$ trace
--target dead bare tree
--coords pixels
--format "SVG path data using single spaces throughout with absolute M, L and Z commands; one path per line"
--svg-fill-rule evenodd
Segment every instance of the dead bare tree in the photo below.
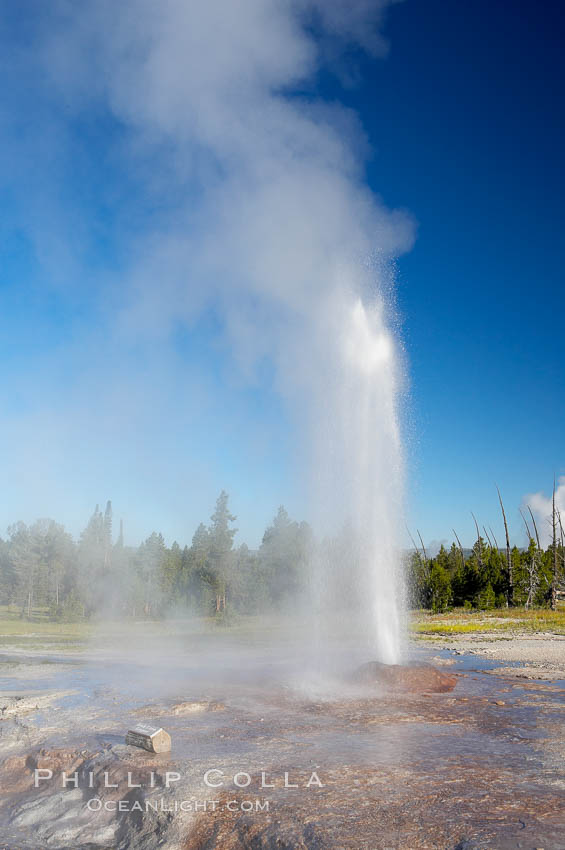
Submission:
M 491 549 L 494 549 L 492 541 L 489 535 L 485 526 L 483 524 L 483 529 L 488 542 Z
M 497 541 L 497 540 L 491 527 L 489 525 L 489 529 L 493 538 L 495 545 L 497 551 L 500 551 Z
M 557 515 L 559 524 L 560 532 L 560 549 L 562 569 L 562 581 L 565 574 L 565 536 L 561 516 L 561 512 L 557 509 Z M 563 596 L 563 591 L 559 592 L 558 590 L 558 596 Z
M 532 521 L 536 537 L 537 550 L 541 552 L 541 549 L 538 531 L 534 516 L 531 510 L 531 508 L 528 504 L 528 510 L 530 514 Z
M 425 580 L 427 581 L 429 577 L 429 567 L 426 550 L 425 549 L 420 532 L 417 530 L 418 535 L 422 546 L 423 560 L 422 559 L 422 554 L 407 525 L 406 528 L 414 548 L 416 554 L 417 554 L 419 562 L 423 567 Z M 425 602 L 423 595 L 419 594 L 420 602 Z
M 476 518 L 473 512 L 470 512 L 474 520 L 476 528 L 477 536 L 478 549 L 477 553 L 479 569 L 482 571 L 484 564 L 482 554 L 482 543 L 480 535 L 478 523 Z
M 557 546 L 556 527 L 555 486 L 555 475 L 554 477 L 552 503 L 552 523 L 553 565 L 553 569 L 551 589 L 551 609 L 556 611 L 557 603 L 557 593 L 558 571 Z
M 527 562 L 527 569 L 529 578 L 528 587 L 528 596 L 525 605 L 526 609 L 528 609 L 532 603 L 537 585 L 535 582 L 535 578 L 537 574 L 536 557 L 536 552 L 531 552 L 531 548 L 533 541 L 532 533 L 531 532 L 525 516 L 520 507 L 519 511 L 524 523 L 527 532 L 529 560 Z
M 533 538 L 531 532 L 524 514 L 520 507 L 519 511 L 525 525 L 529 542 L 534 539 Z
M 421 563 L 421 556 L 419 548 L 410 531 L 407 525 L 406 528 L 412 543 L 415 551 Z
M 539 584 L 539 560 L 541 556 L 541 550 L 538 531 L 534 516 L 530 506 L 527 506 L 532 522 L 535 533 L 536 547 L 532 558 L 528 565 L 528 595 L 525 607 L 529 608 L 533 603 Z
M 462 566 L 463 570 L 465 566 L 465 559 L 461 542 L 457 534 L 454 529 L 452 529 L 456 539 L 459 546 L 459 550 L 461 555 Z
M 422 538 L 421 534 L 417 528 L 417 533 L 422 547 L 422 551 L 424 556 L 424 561 L 426 565 L 428 563 L 428 559 L 425 547 Z
M 562 522 L 561 513 L 559 509 L 557 509 L 557 515 L 558 523 L 560 531 L 560 550 L 562 569 L 562 577 L 561 575 L 562 582 L 565 575 L 565 536 Z
M 497 491 L 501 508 L 505 530 L 506 544 L 506 555 L 507 577 L 507 605 L 509 606 L 513 605 L 514 587 L 512 562 L 511 558 L 510 545 L 507 521 L 504 507 L 499 488 L 497 487 Z

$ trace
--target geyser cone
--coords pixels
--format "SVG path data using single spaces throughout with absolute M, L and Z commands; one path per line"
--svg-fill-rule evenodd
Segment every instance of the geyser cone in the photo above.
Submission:
M 457 676 L 441 671 L 428 664 L 409 665 L 383 664 L 379 662 L 368 662 L 354 671 L 350 678 L 355 684 L 383 686 L 388 689 L 413 693 L 445 693 L 453 690 L 457 682 Z

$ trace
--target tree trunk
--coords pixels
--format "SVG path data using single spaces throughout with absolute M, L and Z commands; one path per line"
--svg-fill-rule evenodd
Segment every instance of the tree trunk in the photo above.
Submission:
M 553 541 L 553 572 L 551 590 L 551 609 L 556 611 L 557 603 L 557 586 L 558 570 L 557 549 L 556 526 L 555 492 L 555 477 L 554 479 L 552 505 L 552 519 Z
M 482 554 L 482 546 L 480 534 L 477 520 L 473 512 L 471 512 L 473 518 L 475 523 L 477 535 L 478 553 L 478 558 L 479 570 L 482 572 L 484 565 Z
M 514 588 L 513 579 L 513 569 L 510 550 L 509 534 L 505 512 L 499 488 L 497 486 L 497 490 L 503 518 L 505 531 L 506 543 L 507 578 L 508 582 L 507 595 L 507 605 L 512 607 L 513 603 Z
M 462 569 L 463 571 L 465 568 L 465 559 L 462 545 L 460 540 L 457 534 L 454 529 L 452 529 L 458 544 L 461 557 Z
M 533 603 L 539 582 L 539 569 L 538 565 L 541 559 L 542 552 L 540 544 L 539 535 L 536 522 L 530 506 L 528 505 L 528 509 L 534 528 L 536 539 L 536 545 L 535 558 L 530 566 L 529 575 L 529 586 L 528 599 L 526 603 L 526 609 Z

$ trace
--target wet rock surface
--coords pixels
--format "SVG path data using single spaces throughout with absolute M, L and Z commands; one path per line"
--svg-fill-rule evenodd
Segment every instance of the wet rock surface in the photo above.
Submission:
M 60 697 L 35 711 L 0 719 L 0 847 L 25 850 L 103 850 L 157 850 L 242 850 L 246 848 L 346 848 L 350 850 L 463 850 L 565 849 L 565 687 L 483 673 L 456 662 L 448 671 L 417 665 L 386 673 L 371 664 L 359 667 L 360 675 L 315 689 L 311 682 L 271 675 L 248 676 L 242 684 L 197 682 L 193 673 L 179 679 L 172 692 L 148 703 L 146 692 L 129 693 L 121 682 L 101 688 L 94 674 L 74 671 L 75 682 L 84 679 L 80 695 L 69 695 L 68 680 L 52 682 Z M 124 730 L 140 712 L 149 713 L 172 734 L 172 753 L 156 755 L 123 744 Z M 52 770 L 52 777 L 34 788 L 34 769 Z M 455 690 L 448 689 L 443 677 L 454 680 Z M 63 785 L 64 775 L 77 780 Z
M 63 696 L 71 695 L 74 692 L 70 690 L 65 693 L 56 690 L 38 691 L 21 689 L 12 691 L 8 690 L 4 691 L 0 694 L 0 717 L 5 718 L 13 716 L 19 716 L 37 711 L 47 707 Z

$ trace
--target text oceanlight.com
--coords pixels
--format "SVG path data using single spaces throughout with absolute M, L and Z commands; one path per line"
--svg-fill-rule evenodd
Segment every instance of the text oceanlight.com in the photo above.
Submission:
M 230 800 L 226 801 L 212 800 L 197 800 L 193 798 L 188 800 L 170 800 L 163 798 L 142 801 L 125 799 L 104 801 L 97 797 L 87 800 L 86 807 L 89 811 L 96 812 L 104 811 L 121 813 L 130 812 L 146 812 L 150 811 L 174 813 L 181 812 L 211 812 L 227 810 L 233 812 L 269 812 L 269 801 L 260 799 L 250 800 Z

